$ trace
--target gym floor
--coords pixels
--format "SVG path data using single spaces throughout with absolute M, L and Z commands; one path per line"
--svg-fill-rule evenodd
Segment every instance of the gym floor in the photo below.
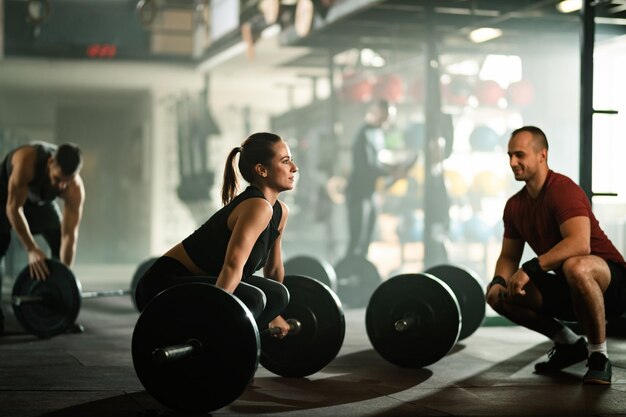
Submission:
M 259 367 L 252 385 L 238 400 L 211 415 L 366 416 L 468 416 L 480 415 L 501 416 L 555 415 L 626 416 L 626 341 L 614 338 L 609 339 L 609 352 L 613 366 L 613 384 L 609 386 L 583 386 L 580 381 L 586 369 L 582 362 L 552 377 L 533 374 L 533 363 L 544 359 L 551 345 L 545 338 L 519 327 L 481 327 L 470 337 L 458 343 L 446 357 L 425 369 L 403 369 L 386 362 L 372 349 L 365 330 L 364 309 L 345 310 L 346 336 L 342 349 L 336 359 L 322 371 L 304 379 L 291 379 L 278 377 Z M 5 281 L 4 296 L 7 334 L 0 339 L 0 417 L 50 416 L 174 416 L 179 414 L 160 405 L 144 391 L 134 372 L 130 350 L 133 327 L 138 315 L 127 296 L 84 301 L 79 320 L 86 328 L 83 334 L 66 334 L 44 341 L 24 333 L 13 317 L 6 303 L 8 287 Z M 122 288 L 129 281 L 123 278 L 98 283 L 95 270 L 82 271 L 83 290 Z M 130 277 L 133 270 L 110 269 L 106 276 Z

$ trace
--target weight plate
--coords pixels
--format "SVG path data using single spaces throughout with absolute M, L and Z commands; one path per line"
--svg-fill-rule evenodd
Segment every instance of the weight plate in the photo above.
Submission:
M 446 355 L 457 342 L 461 326 L 461 317 L 459 305 L 450 287 L 442 281 L 430 274 L 404 274 L 389 279 L 380 285 L 371 298 L 366 311 L 366 328 L 369 339 L 377 352 L 388 361 L 402 367 L 413 368 L 421 368 L 434 363 Z M 403 319 L 414 319 L 414 324 L 404 331 L 397 331 L 394 324 Z
M 139 264 L 133 275 L 131 282 L 131 293 L 132 291 L 131 297 L 133 304 L 136 310 L 139 310 L 137 304 L 135 297 L 135 292 L 139 281 L 143 276 L 147 270 L 151 267 L 158 258 L 159 257 L 152 257 Z
M 317 280 L 328 286 L 332 291 L 337 292 L 337 279 L 334 269 L 327 261 L 304 255 L 300 255 L 291 258 L 284 263 L 285 275 L 300 275 L 309 277 Z
M 349 307 L 357 308 L 366 306 L 371 295 L 382 282 L 381 277 L 375 265 L 362 256 L 349 256 L 339 261 L 335 268 L 337 279 L 337 293 L 343 304 Z
M 275 374 L 287 377 L 301 377 L 313 374 L 321 370 L 336 357 L 343 343 L 345 332 L 345 320 L 341 304 L 337 295 L 326 286 L 315 280 L 304 276 L 292 275 L 284 277 L 284 285 L 288 288 L 290 295 L 290 301 L 287 308 L 281 315 L 284 319 L 295 319 L 301 322 L 301 331 L 295 335 L 289 335 L 282 339 L 278 339 L 264 334 L 261 338 L 261 365 Z
M 175 410 L 187 412 L 207 412 L 219 409 L 233 402 L 244 392 L 258 367 L 259 349 L 259 334 L 251 313 L 240 300 L 228 293 L 210 284 L 193 283 L 176 286 L 164 291 L 150 301 L 138 319 L 132 338 L 132 356 L 136 373 L 147 392 L 164 405 Z M 169 363 L 157 364 L 152 359 L 152 354 L 155 349 L 184 343 L 191 339 L 199 340 L 203 347 L 201 353 Z
M 21 271 L 15 281 L 12 292 L 13 297 L 19 297 L 23 296 L 30 297 L 42 297 L 41 302 L 30 302 L 16 303 L 14 298 L 13 307 L 15 317 L 25 330 L 41 338 L 48 338 L 66 332 L 74 323 L 79 313 L 81 304 L 81 288 L 80 283 L 69 268 L 58 260 L 52 259 L 46 259 L 50 273 L 46 280 L 40 281 L 31 278 L 28 266 Z
M 460 307 L 462 319 L 462 328 L 459 336 L 459 340 L 465 339 L 471 335 L 481 326 L 485 319 L 486 309 L 485 295 L 483 285 L 480 279 L 476 273 L 465 267 L 454 265 L 436 265 L 424 271 L 437 277 L 450 286 L 456 297 Z

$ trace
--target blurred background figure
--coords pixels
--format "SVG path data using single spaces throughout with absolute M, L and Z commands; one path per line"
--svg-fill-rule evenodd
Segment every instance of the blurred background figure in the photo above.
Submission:
M 385 161 L 385 135 L 384 130 L 395 113 L 395 108 L 385 100 L 376 100 L 371 106 L 366 114 L 363 126 L 359 129 L 352 146 L 352 171 L 348 178 L 346 194 L 346 200 L 348 215 L 349 238 L 346 253 L 346 258 L 352 256 L 367 257 L 368 250 L 376 223 L 377 210 L 374 195 L 377 180 L 381 177 L 388 176 L 392 182 L 406 175 L 408 170 L 416 160 L 416 156 L 401 162 Z

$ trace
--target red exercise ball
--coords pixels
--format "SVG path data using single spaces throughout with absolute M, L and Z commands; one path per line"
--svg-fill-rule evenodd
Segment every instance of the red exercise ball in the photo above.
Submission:
M 378 99 L 384 99 L 392 103 L 398 103 L 404 101 L 405 91 L 405 86 L 404 82 L 400 76 L 396 74 L 384 74 L 378 78 L 374 88 L 374 97 Z
M 478 83 L 476 90 L 476 97 L 478 101 L 481 105 L 490 106 L 495 106 L 498 104 L 499 100 L 505 97 L 505 92 L 503 88 L 495 81 L 491 80 L 486 80 Z
M 343 74 L 343 79 L 341 91 L 343 99 L 351 102 L 364 103 L 370 101 L 373 95 L 374 85 L 370 79 L 361 74 L 353 73 Z
M 535 97 L 535 93 L 533 84 L 526 80 L 522 80 L 517 82 L 510 84 L 507 91 L 509 100 L 513 105 L 520 106 L 527 106 L 533 102 Z

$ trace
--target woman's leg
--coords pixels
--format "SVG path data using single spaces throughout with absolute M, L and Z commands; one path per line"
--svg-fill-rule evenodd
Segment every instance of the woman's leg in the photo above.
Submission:
M 174 259 L 169 257 L 159 257 L 139 280 L 135 292 L 135 299 L 138 310 L 142 311 L 148 303 L 162 291 L 175 285 L 184 283 L 180 277 L 188 277 L 192 275 L 181 263 Z
M 267 301 L 264 309 L 260 315 L 256 317 L 257 324 L 260 330 L 265 329 L 272 320 L 283 312 L 289 303 L 289 293 L 286 287 L 282 284 L 271 279 L 257 276 L 252 276 L 245 279 L 237 288 L 242 287 L 247 284 L 261 290 L 265 295 Z
M 263 314 L 265 307 L 266 309 L 267 298 L 262 290 L 254 286 L 245 283 L 245 282 L 241 282 L 236 288 L 233 294 L 245 304 L 251 312 L 257 323 L 257 326 L 261 329 L 259 325 L 259 317 Z
M 138 282 L 135 294 L 136 305 L 141 312 L 149 302 L 161 292 L 172 286 L 189 283 L 207 283 L 215 286 L 217 278 L 206 276 L 193 276 L 183 265 L 173 258 L 167 257 L 161 257 L 155 261 Z M 252 313 L 256 320 L 264 310 L 266 303 L 266 297 L 262 290 L 251 285 L 242 283 L 234 290 L 234 295 L 242 301 Z

